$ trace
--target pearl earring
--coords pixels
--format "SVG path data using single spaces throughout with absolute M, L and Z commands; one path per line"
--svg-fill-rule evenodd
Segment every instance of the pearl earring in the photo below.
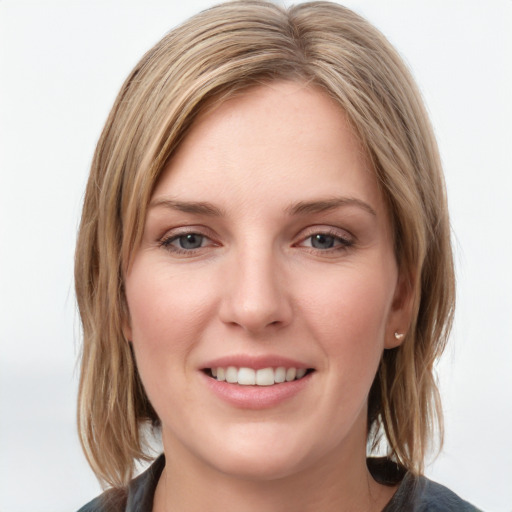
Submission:
M 395 332 L 394 335 L 397 340 L 401 340 L 404 336 L 404 333 Z

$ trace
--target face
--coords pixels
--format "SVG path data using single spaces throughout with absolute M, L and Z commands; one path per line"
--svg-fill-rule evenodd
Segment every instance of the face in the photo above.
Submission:
M 280 82 L 252 89 L 200 116 L 161 177 L 149 206 L 142 242 L 125 277 L 130 320 L 124 334 L 132 341 L 140 375 L 151 403 L 161 419 L 164 446 L 180 463 L 247 478 L 279 478 L 323 464 L 347 464 L 365 457 L 367 396 L 384 349 L 396 344 L 393 333 L 405 326 L 404 298 L 394 255 L 389 216 L 370 166 L 342 111 L 321 91 L 297 83 Z

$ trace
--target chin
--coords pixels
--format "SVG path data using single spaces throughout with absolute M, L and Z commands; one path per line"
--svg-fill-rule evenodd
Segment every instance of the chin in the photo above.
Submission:
M 226 455 L 220 464 L 216 464 L 216 469 L 225 475 L 248 481 L 272 481 L 282 479 L 288 477 L 301 471 L 305 464 L 303 460 L 295 456 L 291 457 L 284 453 L 268 453 L 271 451 L 262 449 L 259 454 L 243 454 L 239 453 Z
M 215 452 L 204 453 L 205 458 L 209 459 L 211 467 L 224 474 L 246 480 L 259 481 L 268 481 L 281 479 L 299 472 L 312 463 L 310 454 L 314 453 L 318 455 L 318 447 L 311 446 L 308 450 L 307 436 L 291 435 L 288 427 L 284 433 L 282 428 L 271 429 L 266 426 L 262 428 L 256 428 L 252 425 L 245 428 L 239 426 L 237 433 L 232 431 L 222 441 L 211 445 L 216 447 Z

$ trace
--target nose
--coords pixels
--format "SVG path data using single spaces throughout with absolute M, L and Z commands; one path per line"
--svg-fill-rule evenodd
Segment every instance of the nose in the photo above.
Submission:
M 289 324 L 292 317 L 292 308 L 289 290 L 284 281 L 285 277 L 280 264 L 270 250 L 266 253 L 260 250 L 246 251 L 236 257 L 236 261 L 232 261 L 225 278 L 225 286 L 220 307 L 220 317 L 223 322 L 230 325 L 239 327 L 250 333 L 255 334 L 265 332 L 269 329 L 279 329 Z

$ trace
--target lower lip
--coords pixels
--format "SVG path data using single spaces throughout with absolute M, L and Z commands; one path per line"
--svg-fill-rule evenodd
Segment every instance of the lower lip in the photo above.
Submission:
M 206 384 L 212 392 L 224 401 L 237 408 L 257 410 L 275 407 L 292 398 L 302 391 L 308 384 L 314 372 L 312 372 L 300 379 L 269 386 L 247 386 L 236 384 L 231 384 L 224 381 L 218 381 L 202 372 L 203 378 L 206 379 Z

